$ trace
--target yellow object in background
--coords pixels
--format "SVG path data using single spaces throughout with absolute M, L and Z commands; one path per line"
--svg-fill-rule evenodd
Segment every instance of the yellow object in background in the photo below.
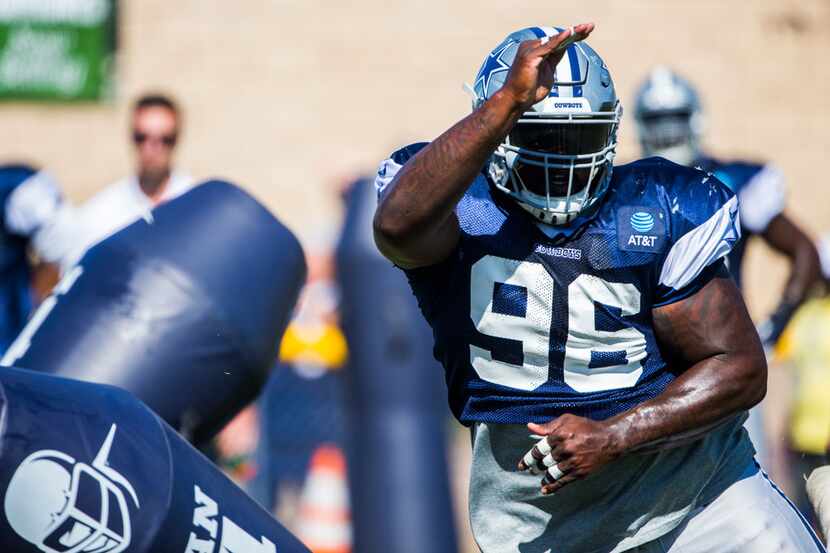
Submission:
M 292 322 L 286 330 L 281 343 L 279 357 L 281 362 L 292 364 L 314 364 L 324 367 L 329 370 L 335 370 L 341 368 L 347 360 L 348 352 L 346 340 L 338 326 L 333 323 L 325 323 L 309 325 Z
M 795 371 L 795 385 L 789 425 L 789 435 L 792 448 L 797 451 L 819 455 L 823 454 L 830 440 L 830 298 L 813 299 L 800 308 L 776 346 L 776 357 L 789 362 Z

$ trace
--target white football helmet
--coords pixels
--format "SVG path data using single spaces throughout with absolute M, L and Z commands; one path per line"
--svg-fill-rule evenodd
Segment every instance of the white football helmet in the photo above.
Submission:
M 45 553 L 121 553 L 131 544 L 131 526 L 125 490 L 138 508 L 139 504 L 134 489 L 126 479 L 107 465 L 107 461 L 116 429 L 113 424 L 99 452 L 91 464 L 77 462 L 70 456 L 57 450 L 42 450 L 29 455 L 16 470 L 6 491 L 4 506 L 7 519 L 16 533 Z
M 659 156 L 682 165 L 691 166 L 700 156 L 700 141 L 704 126 L 701 105 L 697 92 L 689 82 L 666 67 L 658 67 L 652 70 L 637 92 L 635 114 L 643 156 Z
M 568 45 L 565 56 L 555 69 L 555 83 L 548 97 L 523 114 L 505 140 L 498 148 L 489 163 L 488 172 L 492 185 L 511 197 L 524 209 L 544 223 L 558 225 L 567 224 L 596 204 L 605 192 L 610 181 L 617 140 L 615 135 L 623 112 L 609 72 L 601 57 L 583 41 Z M 477 75 L 472 89 L 474 96 L 473 109 L 477 108 L 503 86 L 520 43 L 529 40 L 555 36 L 562 30 L 548 27 L 531 27 L 512 33 L 487 56 Z

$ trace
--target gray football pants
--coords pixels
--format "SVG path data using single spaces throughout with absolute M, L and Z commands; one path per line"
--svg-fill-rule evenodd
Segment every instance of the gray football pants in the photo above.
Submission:
M 638 553 L 819 553 L 826 551 L 803 517 L 764 473 L 760 471 L 753 476 L 734 483 L 710 504 L 695 511 L 675 530 L 664 536 L 630 551 Z

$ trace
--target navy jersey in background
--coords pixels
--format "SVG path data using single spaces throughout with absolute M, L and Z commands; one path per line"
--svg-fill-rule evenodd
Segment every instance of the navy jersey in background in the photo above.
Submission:
M 784 211 L 785 203 L 785 187 L 783 173 L 774 166 L 740 161 L 725 162 L 705 157 L 696 161 L 695 165 L 712 174 L 738 196 L 742 231 L 742 237 L 734 246 L 727 259 L 730 272 L 739 287 L 742 287 L 742 272 L 741 267 L 746 249 L 747 239 L 753 235 L 764 233 L 772 220 Z

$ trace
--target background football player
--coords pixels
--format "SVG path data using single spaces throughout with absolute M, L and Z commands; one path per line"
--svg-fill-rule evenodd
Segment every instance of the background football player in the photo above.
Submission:
M 779 303 L 773 312 L 758 328 L 763 345 L 767 348 L 774 346 L 795 311 L 806 299 L 810 291 L 820 279 L 820 262 L 814 244 L 795 222 L 785 214 L 785 190 L 783 173 L 773 165 L 744 161 L 720 161 L 703 153 L 700 146 L 704 124 L 699 96 L 692 84 L 665 66 L 653 70 L 639 88 L 636 97 L 635 113 L 643 157 L 660 156 L 680 164 L 699 168 L 713 174 L 736 194 L 739 200 L 742 237 L 733 247 L 727 258 L 728 269 L 740 288 L 742 283 L 742 265 L 748 237 L 759 236 L 771 248 L 787 257 L 790 263 L 790 273 Z M 762 464 L 769 462 L 762 415 L 759 407 L 751 412 L 747 426 Z
M 680 164 L 697 167 L 713 174 L 739 197 L 742 237 L 733 247 L 727 259 L 730 272 L 740 288 L 742 281 L 742 265 L 747 238 L 760 236 L 768 246 L 787 257 L 790 262 L 790 274 L 777 308 L 759 328 L 763 344 L 769 348 L 777 341 L 789 320 L 821 276 L 818 252 L 806 233 L 785 212 L 785 186 L 783 173 L 772 164 L 737 160 L 725 161 L 708 156 L 701 149 L 703 115 L 698 93 L 689 82 L 666 67 L 658 67 L 652 71 L 637 92 L 635 113 L 643 157 L 660 156 Z
M 0 308 L 0 352 L 4 352 L 26 323 L 33 307 L 48 293 L 57 281 L 58 274 L 57 265 L 66 237 L 57 232 L 58 221 L 66 220 L 70 212 L 68 206 L 64 203 L 59 185 L 49 173 L 25 164 L 0 165 L 0 223 Z
M 376 242 L 383 253 L 404 270 L 436 339 L 435 353 L 446 369 L 451 408 L 461 422 L 472 427 L 473 452 L 470 494 L 471 522 L 478 544 L 485 553 L 514 551 L 756 551 L 771 538 L 786 551 L 822 551 L 798 513 L 759 471 L 742 424 L 746 411 L 765 395 L 766 367 L 762 348 L 739 293 L 721 261 L 739 237 L 737 200 L 722 183 L 702 172 L 655 159 L 612 168 L 621 109 L 607 66 L 583 41 L 594 27 L 587 23 L 565 31 L 535 27 L 513 33 L 488 55 L 476 78 L 474 111 L 432 142 L 400 149 L 381 165 L 377 179 L 380 201 L 374 220 Z

